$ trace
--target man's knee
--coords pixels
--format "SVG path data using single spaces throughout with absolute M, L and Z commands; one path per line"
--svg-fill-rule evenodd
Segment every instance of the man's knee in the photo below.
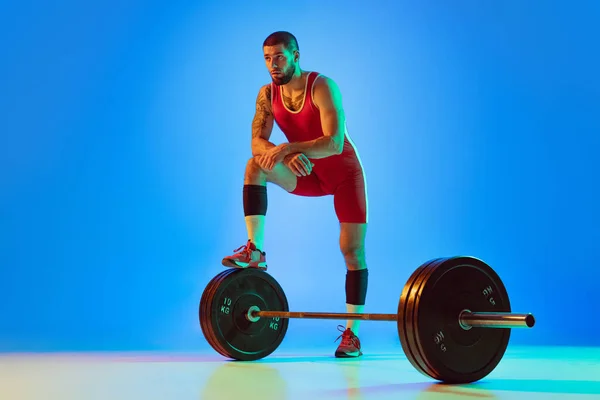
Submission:
M 266 173 L 258 163 L 257 163 L 255 158 L 251 157 L 248 161 L 246 165 L 246 176 L 251 177 L 255 177 L 259 176 L 267 174 Z
M 350 246 L 342 246 L 341 250 L 349 270 L 358 270 L 366 268 L 365 257 L 365 251 L 364 246 L 354 245 Z

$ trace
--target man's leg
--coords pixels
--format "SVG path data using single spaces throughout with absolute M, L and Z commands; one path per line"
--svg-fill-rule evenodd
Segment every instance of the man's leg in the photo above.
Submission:
M 368 218 L 368 207 L 366 187 L 366 182 L 363 174 L 360 173 L 339 185 L 334 193 L 334 205 L 340 224 L 340 239 L 339 243 L 346 267 L 345 285 L 346 301 L 346 308 L 349 313 L 362 313 L 364 308 L 366 298 L 368 282 L 368 272 L 365 253 L 365 241 Z M 356 357 L 362 355 L 361 344 L 358 336 L 360 321 L 356 320 L 348 320 L 341 336 L 342 340 L 335 353 L 336 357 Z
M 271 171 L 263 170 L 252 157 L 247 161 L 244 177 L 243 196 L 243 205 L 248 237 L 248 243 L 240 248 L 238 252 L 223 259 L 222 264 L 228 267 L 253 267 L 266 268 L 266 261 L 264 251 L 264 230 L 267 207 L 267 182 L 271 182 L 291 193 L 297 186 L 297 177 L 282 163 L 276 164 Z
M 253 157 L 247 162 L 244 179 L 243 199 L 245 219 L 248 235 L 251 242 L 255 244 L 258 249 L 262 250 L 264 245 L 264 229 L 267 204 L 267 182 L 271 182 L 281 187 L 288 192 L 292 192 L 295 188 L 297 184 L 297 177 L 282 163 L 276 164 L 271 171 L 263 170 L 256 162 Z
M 346 292 L 346 308 L 349 313 L 362 313 L 364 308 L 368 283 L 368 271 L 366 263 L 365 248 L 365 239 L 367 227 L 367 223 L 340 223 L 340 248 L 343 255 L 347 270 L 345 286 Z M 346 327 L 350 329 L 358 336 L 360 323 L 360 320 L 348 320 Z
M 346 265 L 346 277 L 345 281 L 346 297 L 346 308 L 349 313 L 362 313 L 364 307 L 366 296 L 368 280 L 368 271 L 365 259 L 365 246 L 364 246 L 367 224 L 365 223 L 353 223 L 341 222 L 340 225 L 341 230 L 340 235 L 340 246 Z M 361 343 L 358 337 L 359 324 L 359 320 L 348 320 L 345 330 L 341 325 L 339 328 L 343 332 L 341 336 L 342 340 L 335 353 L 335 357 L 357 357 L 362 355 Z

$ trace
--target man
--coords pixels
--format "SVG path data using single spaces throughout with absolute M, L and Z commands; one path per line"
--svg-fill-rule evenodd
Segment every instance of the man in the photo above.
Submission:
M 347 312 L 358 313 L 363 311 L 367 291 L 368 273 L 365 258 L 365 240 L 368 210 L 365 175 L 357 152 L 346 130 L 345 116 L 339 89 L 333 80 L 315 72 L 303 71 L 299 65 L 300 55 L 297 40 L 291 33 L 280 31 L 269 35 L 263 43 L 264 58 L 273 82 L 261 87 L 256 102 L 256 110 L 252 125 L 252 156 L 246 166 L 243 191 L 243 205 L 248 236 L 247 244 L 235 250 L 235 254 L 223 258 L 223 266 L 238 268 L 254 268 L 267 269 L 266 254 L 263 247 L 265 218 L 267 207 L 267 181 L 275 184 L 292 194 L 303 196 L 318 196 L 333 195 L 334 207 L 340 226 L 339 244 L 347 268 L 345 284 Z M 348 320 L 345 330 L 341 325 L 342 340 L 335 353 L 336 357 L 356 357 L 362 355 L 361 346 L 358 336 L 359 322 Z M 275 121 L 290 142 L 276 145 L 268 141 Z

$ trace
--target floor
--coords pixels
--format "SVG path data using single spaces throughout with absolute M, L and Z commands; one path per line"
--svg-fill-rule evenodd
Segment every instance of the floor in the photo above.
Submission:
M 494 371 L 484 379 L 474 384 L 457 386 L 441 385 L 415 371 L 399 349 L 395 348 L 373 354 L 369 354 L 358 360 L 338 360 L 318 349 L 306 351 L 279 350 L 268 358 L 250 363 L 228 362 L 210 350 L 199 354 L 129 354 L 125 353 L 37 354 L 0 354 L 0 399 L 8 400 L 135 399 L 145 400 L 160 399 L 178 400 L 191 399 L 242 399 L 246 400 L 319 399 L 478 399 L 600 399 L 600 348 L 540 347 L 509 347 L 508 352 Z

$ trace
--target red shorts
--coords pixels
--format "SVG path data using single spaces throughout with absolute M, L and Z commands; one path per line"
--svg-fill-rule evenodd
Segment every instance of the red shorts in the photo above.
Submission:
M 345 178 L 338 181 L 332 184 L 319 177 L 314 171 L 309 176 L 302 176 L 297 178 L 297 187 L 290 193 L 301 196 L 316 197 L 329 195 L 333 195 L 334 199 L 334 209 L 340 223 L 367 223 L 368 219 L 368 213 L 366 183 L 364 174 L 360 171 L 350 174 Z

